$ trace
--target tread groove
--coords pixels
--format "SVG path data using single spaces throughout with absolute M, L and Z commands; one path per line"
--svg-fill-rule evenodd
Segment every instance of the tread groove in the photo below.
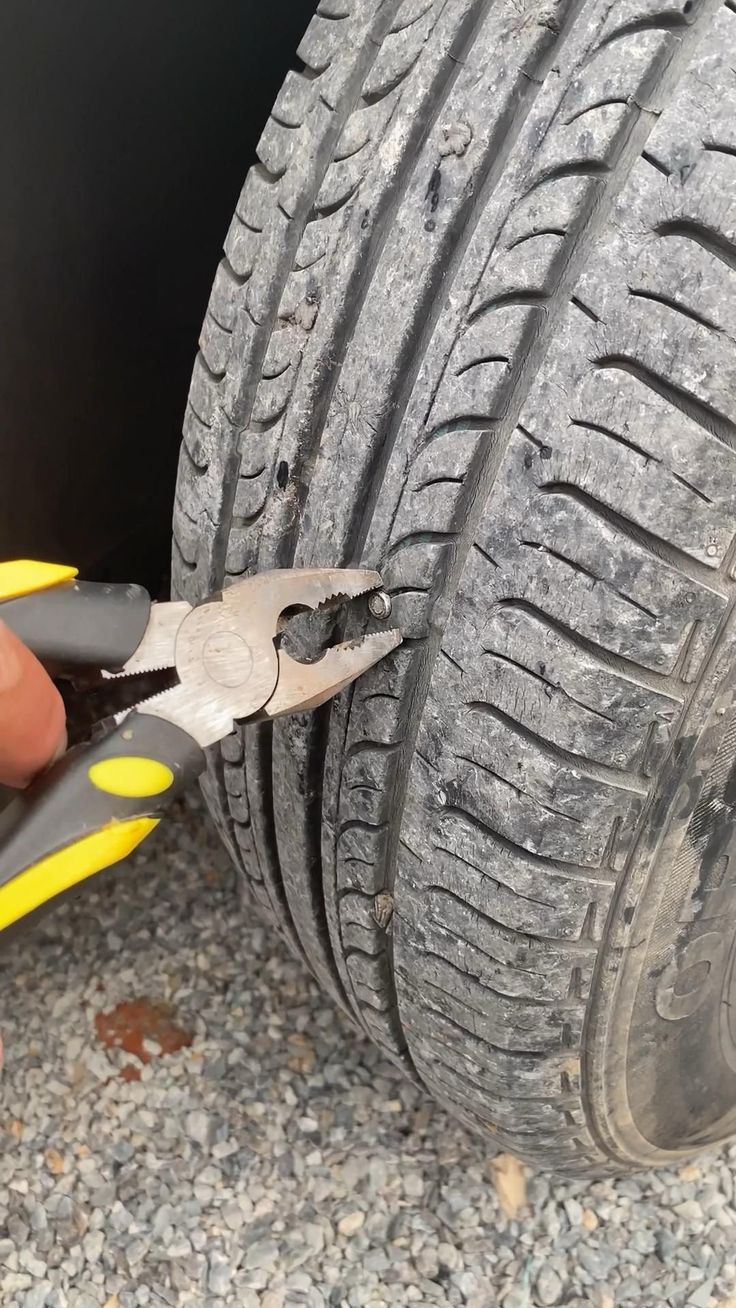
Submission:
M 483 1046 L 491 1052 L 507 1056 L 511 1054 L 540 1062 L 548 1057 L 546 1051 L 540 1051 L 521 1048 L 515 1048 L 511 1051 L 490 1041 L 487 1037 L 479 1037 L 478 1033 L 458 1022 L 442 1010 L 434 1008 L 432 1004 L 425 1000 L 423 1005 L 429 1013 L 453 1027 L 463 1036 L 470 1036 L 474 1040 L 483 1040 Z M 444 995 L 446 993 L 442 989 L 427 982 L 428 989 L 433 989 Z M 409 982 L 413 979 L 407 976 Z
M 590 865 L 583 866 L 561 861 L 551 856 L 536 854 L 500 833 L 475 815 L 455 804 L 443 804 L 442 814 L 459 818 L 467 825 L 483 835 L 490 838 L 508 852 L 543 869 L 554 871 L 567 878 L 589 882 L 594 879 L 597 883 L 614 884 L 611 876 Z M 438 844 L 435 848 L 463 861 L 475 871 L 487 876 L 483 869 L 459 853 Z M 529 900 L 550 908 L 546 901 Z
M 605 107 L 616 105 L 623 106 L 629 106 L 630 102 L 628 99 L 621 97 L 614 97 L 601 100 L 582 109 L 564 120 L 564 125 L 569 126 L 580 118 L 589 113 Z
M 676 10 L 665 10 L 658 16 L 646 17 L 634 20 L 611 33 L 606 36 L 598 47 L 596 53 L 618 41 L 632 35 L 637 35 L 649 31 L 675 31 L 689 26 L 686 16 Z
M 465 704 L 466 709 L 493 719 L 499 722 L 535 748 L 541 757 L 546 757 L 559 765 L 567 766 L 579 773 L 584 763 L 584 774 L 601 783 L 638 794 L 646 794 L 646 788 L 636 774 L 628 770 L 598 763 L 553 744 L 494 705 L 489 704 L 484 701 L 470 701 Z
M 553 616 L 540 607 L 529 601 L 519 598 L 500 599 L 497 606 L 517 610 L 525 613 L 536 621 L 569 640 L 572 644 L 599 661 L 602 666 L 609 668 L 626 678 L 650 689 L 658 691 L 666 690 L 669 680 L 666 673 L 647 668 L 624 656 L 597 643 Z
M 532 290 L 523 290 L 522 288 L 508 291 L 484 302 L 471 311 L 467 321 L 469 326 L 490 311 L 517 305 L 522 306 L 542 306 L 550 300 L 549 292 Z M 509 363 L 508 357 L 500 356 L 503 361 Z M 543 233 L 534 233 L 535 237 Z M 524 237 L 524 242 L 531 237 Z M 519 241 L 516 245 L 523 243 Z
M 493 779 L 514 792 L 519 797 L 531 801 L 544 811 L 563 821 L 581 825 L 582 819 L 566 814 L 562 811 L 542 802 L 532 793 L 513 783 L 489 766 L 468 755 L 459 754 L 455 757 L 460 761 L 466 762 L 479 769 Z M 490 711 L 491 706 L 484 704 L 467 704 L 467 708 L 474 711 Z
M 487 923 L 490 928 L 510 944 L 525 944 L 530 947 L 538 945 L 548 945 L 554 947 L 563 947 L 571 952 L 594 956 L 596 952 L 595 944 L 566 939 L 565 937 L 551 937 L 510 928 L 506 926 L 485 910 L 477 907 L 453 892 L 447 886 L 429 883 L 427 890 L 454 901 L 459 907 L 476 915 Z M 430 915 L 430 919 L 445 931 L 455 934 L 447 924 Z M 488 958 L 495 958 L 493 954 L 488 954 Z
M 583 430 L 593 431 L 606 436 L 618 444 L 641 456 L 648 462 L 661 462 L 657 456 L 652 454 L 639 444 L 610 427 L 606 425 L 579 418 L 570 417 L 571 424 Z
M 660 615 L 656 613 L 618 589 L 590 569 L 556 549 L 537 541 L 520 540 L 520 545 L 539 551 L 559 561 L 576 573 L 589 579 L 596 585 L 600 585 L 617 595 L 625 602 L 653 620 L 658 619 Z
M 615 725 L 615 719 L 570 694 L 561 684 L 554 682 L 515 659 L 492 648 L 483 646 L 483 655 L 518 669 L 524 674 L 542 686 L 547 694 L 559 693 L 572 703 L 589 713 L 612 725 Z
M 641 526 L 572 483 L 551 481 L 543 484 L 540 488 L 545 495 L 564 497 L 581 505 L 593 516 L 604 522 L 639 547 L 644 549 L 660 562 L 664 561 L 697 584 L 715 591 L 718 574 L 714 566 L 710 567 L 654 532 Z M 659 616 L 639 605 L 635 605 L 654 619 Z
M 720 332 L 722 329 L 710 319 L 698 313 L 691 308 L 683 304 L 671 296 L 646 290 L 629 287 L 629 293 L 632 297 L 650 301 L 664 306 L 715 332 Z
M 550 999 L 544 1000 L 521 996 L 498 989 L 479 977 L 475 973 L 467 971 L 438 952 L 418 943 L 414 942 L 412 946 L 412 952 L 428 959 L 435 960 L 450 972 L 454 973 L 466 981 L 478 986 L 498 999 L 514 1004 L 549 1010 L 562 1011 L 570 1007 L 580 1009 L 579 1001 L 566 1005 L 564 1001 Z
M 723 234 L 694 219 L 683 219 L 677 218 L 659 223 L 654 230 L 661 237 L 672 235 L 688 238 L 719 259 L 731 269 L 736 269 L 736 245 Z

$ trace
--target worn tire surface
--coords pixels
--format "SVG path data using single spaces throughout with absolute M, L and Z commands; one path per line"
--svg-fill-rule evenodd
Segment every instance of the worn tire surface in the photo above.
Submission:
M 667 1158 L 731 1131 L 736 1101 L 736 1019 L 731 1030 L 735 893 L 729 863 L 734 748 L 732 626 L 736 513 L 736 0 L 723 0 L 323 0 L 298 51 L 305 70 L 288 74 L 237 205 L 205 320 L 186 415 L 175 518 L 174 589 L 190 600 L 257 568 L 365 563 L 382 569 L 405 645 L 321 712 L 232 735 L 212 757 L 205 786 L 211 808 L 255 898 L 324 985 L 386 1052 L 494 1145 L 582 1175 Z M 372 624 L 364 610 L 348 622 L 348 635 Z

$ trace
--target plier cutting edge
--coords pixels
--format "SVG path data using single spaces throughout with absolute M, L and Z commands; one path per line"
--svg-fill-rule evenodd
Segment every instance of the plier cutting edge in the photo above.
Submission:
M 236 722 L 252 722 L 315 708 L 333 696 L 402 642 L 398 630 L 386 630 L 333 646 L 314 663 L 300 663 L 279 647 L 278 638 L 292 612 L 334 607 L 380 589 L 380 574 L 366 569 L 297 569 L 265 572 L 240 580 L 195 607 L 183 601 L 154 603 L 142 587 L 76 581 L 75 569 L 26 561 L 0 564 L 0 617 L 57 676 L 94 670 L 109 679 L 173 667 L 179 683 L 107 720 L 100 735 L 71 749 L 0 814 L 0 931 L 82 880 L 125 857 L 147 836 L 173 801 L 205 768 L 204 750 L 231 733 Z

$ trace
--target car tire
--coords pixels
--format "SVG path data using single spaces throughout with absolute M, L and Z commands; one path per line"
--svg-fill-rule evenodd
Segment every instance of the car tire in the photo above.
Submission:
M 211 757 L 204 786 L 210 807 L 253 897 L 322 984 L 388 1056 L 497 1148 L 581 1176 L 663 1162 L 730 1134 L 736 1124 L 735 887 L 730 830 L 736 803 L 733 622 L 736 506 L 736 3 L 697 0 L 322 0 L 283 85 L 237 205 L 205 319 L 187 407 L 175 512 L 174 593 L 193 601 L 245 574 L 268 567 L 367 564 L 381 569 L 405 644 L 321 711 L 235 732 Z M 380 626 L 364 607 L 338 628 L 347 636 Z

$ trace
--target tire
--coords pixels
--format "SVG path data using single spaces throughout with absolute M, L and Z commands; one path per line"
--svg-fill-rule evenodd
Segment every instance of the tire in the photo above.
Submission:
M 736 511 L 736 3 L 731 0 L 323 0 L 299 50 L 305 72 L 289 72 L 239 199 L 205 320 L 186 415 L 175 515 L 174 590 L 191 601 L 256 568 L 364 563 L 382 570 L 404 646 L 321 711 L 233 734 L 212 757 L 205 785 L 209 805 L 254 898 L 323 985 L 390 1058 L 496 1147 L 571 1174 L 597 1174 L 674 1158 L 730 1133 L 736 1123 L 735 892 L 730 838 L 734 785 L 733 609 Z M 348 636 L 377 625 L 364 611 L 346 622 Z

